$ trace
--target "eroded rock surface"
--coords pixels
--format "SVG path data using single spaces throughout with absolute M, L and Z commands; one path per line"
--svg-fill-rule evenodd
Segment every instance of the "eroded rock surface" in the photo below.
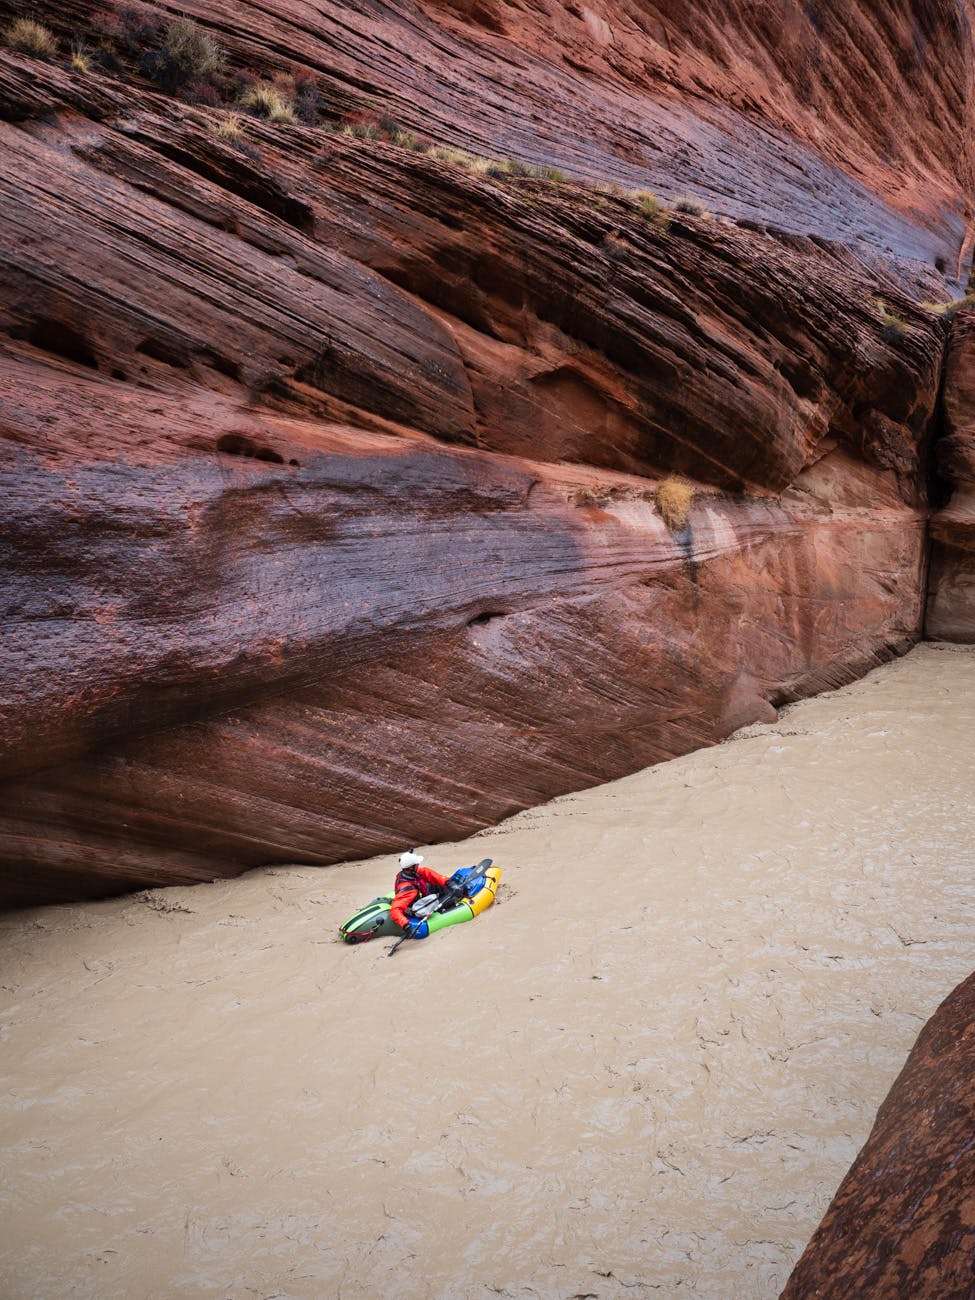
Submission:
M 332 114 L 378 104 L 411 127 L 482 153 L 564 165 L 572 181 L 481 174 L 387 142 L 249 120 L 246 151 L 214 132 L 220 115 L 103 72 L 0 53 L 4 292 L 0 299 L 0 414 L 5 615 L 0 824 L 5 901 L 55 900 L 227 874 L 275 860 L 321 863 L 471 831 L 516 809 L 712 742 L 788 700 L 852 678 L 919 637 L 924 611 L 926 493 L 946 326 L 917 299 L 948 295 L 967 255 L 969 51 L 958 6 L 850 7 L 845 28 L 807 8 L 765 31 L 748 13 L 704 14 L 700 46 L 684 21 L 622 7 L 530 16 L 507 7 L 319 7 L 314 18 L 283 4 L 187 6 L 218 33 L 231 57 L 264 74 L 296 61 L 320 74 Z M 899 130 L 883 136 L 868 79 L 852 79 L 870 143 L 858 156 L 838 73 L 851 32 L 902 64 L 914 98 Z M 717 215 L 647 216 L 619 185 L 702 193 Z M 692 489 L 688 519 L 664 522 L 654 492 L 674 472 Z M 812 100 L 801 89 L 802 51 L 817 23 L 824 63 Z M 64 42 L 95 6 L 72 2 L 49 15 Z

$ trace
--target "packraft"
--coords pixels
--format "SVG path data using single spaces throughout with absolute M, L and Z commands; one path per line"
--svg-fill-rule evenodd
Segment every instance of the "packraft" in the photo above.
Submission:
M 429 897 L 419 900 L 410 908 L 410 913 L 426 919 L 430 933 L 472 920 L 489 907 L 494 900 L 502 872 L 487 859 L 474 866 L 458 870 L 451 879 L 459 882 L 464 889 L 463 895 L 437 910 L 430 911 Z M 360 943 L 381 936 L 403 938 L 403 931 L 390 919 L 390 907 L 395 895 L 391 893 L 377 898 L 358 911 L 341 926 L 339 932 L 341 938 L 347 943 Z

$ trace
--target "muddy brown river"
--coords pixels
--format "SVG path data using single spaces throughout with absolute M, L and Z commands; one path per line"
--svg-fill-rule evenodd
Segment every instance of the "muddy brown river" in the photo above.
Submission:
M 464 843 L 428 848 L 427 863 L 446 871 L 490 855 L 504 871 L 498 902 L 478 919 L 387 955 L 388 940 L 351 948 L 336 941 L 337 924 L 392 882 L 393 857 L 322 869 L 274 868 L 210 886 L 162 890 L 104 903 L 37 909 L 0 917 L 3 1178 L 0 1187 L 0 1295 L 13 1298 L 286 1297 L 546 1297 L 775 1297 L 870 1128 L 876 1110 L 928 1016 L 975 964 L 974 649 L 927 644 L 849 688 L 798 705 L 718 746 L 527 812 Z

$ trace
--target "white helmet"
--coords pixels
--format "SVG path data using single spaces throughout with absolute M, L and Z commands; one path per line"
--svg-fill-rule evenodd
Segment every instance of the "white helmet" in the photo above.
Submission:
M 423 856 L 416 853 L 412 849 L 400 854 L 399 865 L 401 869 L 413 866 L 418 866 L 422 864 L 424 860 Z

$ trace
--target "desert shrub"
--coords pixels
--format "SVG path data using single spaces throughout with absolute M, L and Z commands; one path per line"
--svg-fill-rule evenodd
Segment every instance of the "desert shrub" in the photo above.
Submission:
M 518 178 L 530 178 L 537 176 L 537 169 L 531 165 L 523 162 L 520 160 L 508 158 L 500 161 L 497 165 L 504 174 Z
M 176 18 L 167 27 L 160 48 L 149 55 L 144 62 L 145 69 L 164 90 L 173 91 L 192 83 L 208 83 L 221 72 L 223 65 L 223 51 L 217 42 L 189 18 Z
M 369 140 L 384 140 L 386 135 L 376 115 L 370 112 L 361 112 L 347 115 L 342 119 L 339 129 L 341 134 L 358 139 Z
M 200 106 L 212 108 L 221 108 L 224 103 L 224 96 L 221 87 L 217 82 L 209 81 L 193 81 L 183 87 L 181 93 L 182 98 L 189 102 Z
M 677 477 L 668 477 L 657 486 L 654 497 L 658 510 L 668 528 L 675 532 L 680 532 L 686 526 L 690 507 L 693 497 L 693 490 L 689 484 Z
M 109 45 L 105 44 L 95 48 L 92 55 L 93 62 L 103 71 L 116 74 L 124 73 L 125 63 L 118 53 Z
M 90 58 L 87 50 L 84 45 L 76 44 L 72 50 L 70 61 L 71 66 L 74 71 L 81 73 L 87 73 L 90 69 Z
M 361 139 L 386 142 L 415 152 L 432 153 L 434 148 L 430 141 L 410 130 L 402 128 L 396 120 L 386 115 L 358 114 L 346 117 L 340 129 L 343 134 Z M 455 151 L 459 156 L 462 151 Z
M 294 102 L 280 91 L 272 82 L 259 82 L 244 92 L 239 101 L 240 107 L 252 115 L 277 123 L 293 123 L 296 117 Z
M 904 317 L 897 313 L 889 310 L 883 298 L 875 298 L 870 301 L 879 314 L 881 325 L 881 337 L 887 342 L 892 343 L 908 335 L 909 327 Z
M 512 159 L 492 159 L 451 145 L 437 145 L 409 130 L 402 129 L 395 120 L 387 116 L 363 113 L 346 117 L 340 129 L 343 134 L 359 139 L 384 142 L 425 154 L 439 162 L 477 174 L 495 178 L 511 177 L 544 179 L 562 183 L 568 179 L 560 169 L 549 166 L 536 166 Z
M 316 125 L 323 109 L 323 99 L 317 78 L 307 70 L 298 68 L 292 72 L 291 77 L 296 115 L 301 122 L 307 125 Z
M 662 206 L 657 195 L 647 190 L 635 190 L 631 192 L 631 196 L 637 203 L 644 215 L 652 218 L 657 216 L 662 211 Z
M 6 28 L 3 34 L 3 41 L 9 48 L 34 57 L 46 59 L 55 57 L 57 50 L 57 42 L 52 32 L 42 24 L 30 19 L 17 19 Z
M 639 207 L 644 217 L 653 224 L 665 230 L 669 227 L 670 221 L 669 215 L 656 194 L 647 190 L 636 190 L 631 192 L 630 197 L 634 199 Z
M 881 335 L 885 342 L 892 343 L 904 338 L 909 333 L 909 328 L 904 318 L 894 313 L 889 313 L 881 330 Z
M 95 18 L 92 25 L 95 32 L 104 38 L 115 48 L 128 55 L 140 55 L 150 46 L 155 45 L 161 38 L 165 29 L 165 19 L 160 13 L 143 4 L 130 3 L 117 6 L 110 11 Z
M 414 132 L 404 129 L 397 128 L 390 136 L 390 142 L 395 145 L 402 148 L 414 151 L 422 151 L 423 145 L 420 139 Z
M 711 214 L 705 206 L 698 200 L 690 196 L 681 196 L 674 204 L 674 211 L 684 214 L 707 218 L 711 218 Z

